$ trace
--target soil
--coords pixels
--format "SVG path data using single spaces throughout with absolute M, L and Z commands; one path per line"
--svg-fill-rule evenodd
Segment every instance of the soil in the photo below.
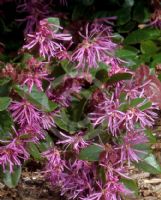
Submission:
M 50 184 L 45 181 L 43 177 L 44 176 L 41 176 L 39 171 L 35 172 L 23 172 L 22 175 L 19 185 L 15 188 L 9 188 L 4 185 L 5 184 L 0 183 L 0 200 L 64 200 L 64 198 L 62 198 L 58 192 L 54 192 Z

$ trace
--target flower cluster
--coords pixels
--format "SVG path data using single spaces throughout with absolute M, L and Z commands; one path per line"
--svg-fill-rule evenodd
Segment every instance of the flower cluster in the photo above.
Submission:
M 12 173 L 14 169 L 14 166 L 20 166 L 23 159 L 24 161 L 29 159 L 29 154 L 24 147 L 24 142 L 21 140 L 17 138 L 16 138 L 9 141 L 4 141 L 8 143 L 7 144 L 0 147 L 0 164 L 3 168 L 4 171 L 9 168 L 10 173 Z
M 61 43 L 64 41 L 71 41 L 72 38 L 70 34 L 64 33 L 57 33 L 58 28 L 59 29 L 62 29 L 62 27 L 53 24 L 48 21 L 50 20 L 44 19 L 39 22 L 38 30 L 33 34 L 28 34 L 27 37 L 27 44 L 23 46 L 24 49 L 28 49 L 29 50 L 36 46 L 37 45 L 39 49 L 39 55 L 45 58 L 48 58 L 49 61 L 52 57 L 56 57 L 56 55 L 62 51 L 66 50 L 65 49 L 64 45 Z
M 18 81 L 20 85 L 24 86 L 25 85 L 29 88 L 29 92 L 31 92 L 34 85 L 39 91 L 43 91 L 43 81 L 45 80 L 49 82 L 50 83 L 49 73 L 47 69 L 45 68 L 46 62 L 42 62 L 35 59 L 35 58 L 32 57 L 27 60 L 25 69 L 20 73 L 17 81 Z
M 89 24 L 86 25 L 85 34 L 84 36 L 82 33 L 79 33 L 83 40 L 78 46 L 72 55 L 72 61 L 74 62 L 78 62 L 77 67 L 85 70 L 87 67 L 90 68 L 97 68 L 99 63 L 100 62 L 102 62 L 106 59 L 111 57 L 108 56 L 113 56 L 114 50 L 115 50 L 117 45 L 116 44 L 112 42 L 110 35 L 111 31 L 108 26 L 106 27 L 97 25 L 99 24 L 92 24 L 90 27 Z
M 54 16 L 61 16 L 61 13 L 50 13 L 50 6 L 67 9 L 71 1 L 63 0 L 57 1 L 31 0 L 23 0 L 17 6 L 18 15 L 27 16 L 19 21 L 27 23 L 25 30 L 25 43 L 19 51 L 19 55 L 11 63 L 3 64 L 0 68 L 0 91 L 0 116 L 0 120 L 6 117 L 0 128 L 0 163 L 4 172 L 13 173 L 15 168 L 20 166 L 31 157 L 43 160 L 43 174 L 46 179 L 51 182 L 52 186 L 60 190 L 60 194 L 68 199 L 83 200 L 121 200 L 123 195 L 130 195 L 134 193 L 125 187 L 122 179 L 129 179 L 129 166 L 140 162 L 148 155 L 147 144 L 150 143 L 147 132 L 155 123 L 158 117 L 157 112 L 159 108 L 158 100 L 153 102 L 156 91 L 161 91 L 161 84 L 155 75 L 150 75 L 150 70 L 142 66 L 140 71 L 147 71 L 144 78 L 139 71 L 128 68 L 129 62 L 117 57 L 117 50 L 121 50 L 121 44 L 114 39 L 113 29 L 115 17 L 105 17 L 88 21 L 80 20 L 73 32 L 74 19 L 63 22 Z M 160 28 L 160 18 L 158 12 L 153 16 L 152 25 Z M 68 15 L 63 15 L 64 19 L 68 19 Z M 78 3 L 87 4 L 86 0 Z M 4 123 L 8 127 L 3 130 Z M 125 53 L 131 51 L 125 49 Z M 79 32 L 76 28 L 80 26 Z
M 111 97 L 108 95 L 104 94 L 104 99 L 99 104 L 95 106 L 95 111 L 90 113 L 89 116 L 94 126 L 96 126 L 105 122 L 107 122 L 107 128 L 111 134 L 115 136 L 118 135 L 122 130 L 132 131 L 136 129 L 136 125 L 137 123 L 140 128 L 143 128 L 152 127 L 155 122 L 155 120 L 157 117 L 156 110 L 160 109 L 159 108 L 155 103 L 148 102 L 144 92 L 144 86 L 146 86 L 146 84 L 142 85 L 143 86 L 138 86 L 134 84 L 134 80 L 130 80 L 132 81 L 127 81 L 127 83 L 122 83 L 122 87 L 119 86 L 121 85 L 116 84 L 113 93 Z M 145 109 L 143 107 L 148 104 L 150 105 Z M 120 98 L 124 95 L 124 101 Z

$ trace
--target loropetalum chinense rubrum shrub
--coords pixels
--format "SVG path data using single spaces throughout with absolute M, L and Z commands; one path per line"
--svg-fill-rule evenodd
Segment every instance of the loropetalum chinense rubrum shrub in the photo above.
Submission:
M 18 56 L 9 63 L 3 62 L 1 67 L 0 94 L 0 130 L 1 134 L 0 143 L 0 165 L 3 172 L 2 180 L 10 187 L 15 186 L 20 176 L 21 168 L 32 159 L 42 162 L 42 174 L 46 180 L 50 182 L 54 189 L 60 189 L 60 194 L 69 199 L 92 200 L 121 200 L 125 195 L 132 196 L 138 193 L 137 186 L 130 176 L 130 168 L 132 164 L 140 169 L 154 173 L 161 173 L 161 169 L 151 151 L 150 145 L 155 142 L 155 138 L 151 131 L 156 122 L 161 104 L 158 98 L 161 93 L 161 84 L 157 76 L 149 70 L 144 61 L 136 62 L 135 68 L 129 57 L 137 54 L 134 47 L 124 48 L 121 37 L 113 31 L 117 22 L 117 16 L 94 18 L 93 20 L 83 21 L 77 31 L 68 23 L 60 26 L 60 19 L 52 16 L 52 2 L 25 0 L 16 5 L 17 13 L 27 13 L 23 19 L 16 19 L 17 21 L 26 22 L 26 26 L 24 30 L 24 43 L 18 52 Z M 147 22 L 143 26 L 154 26 L 160 29 L 160 23 L 157 10 L 152 16 L 152 22 Z M 135 44 L 136 39 L 133 31 L 135 40 L 130 34 L 125 40 L 126 44 L 130 43 Z M 70 1 L 58 1 L 59 6 L 70 7 Z M 159 29 L 153 29 L 155 36 L 159 33 Z M 142 42 L 140 47 L 144 50 L 144 45 L 148 45 Z M 55 13 L 56 17 L 61 13 Z M 9 176 L 12 181 L 8 181 Z

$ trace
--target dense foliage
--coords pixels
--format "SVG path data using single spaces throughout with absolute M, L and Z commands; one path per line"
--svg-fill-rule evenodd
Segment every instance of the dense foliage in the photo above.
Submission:
M 23 166 L 31 160 L 41 163 L 43 176 L 53 185 L 53 189 L 58 188 L 61 194 L 68 199 L 95 200 L 119 200 L 126 195 L 138 195 L 137 185 L 130 177 L 129 170 L 131 165 L 135 165 L 139 169 L 155 174 L 161 173 L 161 168 L 151 150 L 151 145 L 156 142 L 155 133 L 153 129 L 159 114 L 161 106 L 161 70 L 160 66 L 161 60 L 161 5 L 159 0 L 148 1 L 138 0 L 34 0 L 0 0 L 0 7 L 0 110 L 0 162 L 1 178 L 7 186 L 14 187 L 18 184 Z

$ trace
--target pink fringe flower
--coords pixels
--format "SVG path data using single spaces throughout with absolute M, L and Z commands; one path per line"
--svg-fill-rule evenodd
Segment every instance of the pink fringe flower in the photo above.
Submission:
M 80 153 L 78 152 L 83 148 L 87 147 L 88 146 L 88 142 L 85 141 L 82 136 L 82 132 L 80 132 L 73 136 L 68 136 L 60 132 L 60 136 L 61 134 L 62 136 L 67 139 L 65 139 L 62 141 L 57 142 L 57 144 L 64 144 L 66 147 L 67 148 L 71 145 L 73 149 L 76 153 Z
M 148 83 L 149 85 L 149 81 L 148 81 L 142 85 L 137 85 L 135 81 L 134 80 L 130 80 L 129 82 L 128 80 L 122 88 L 122 91 L 126 93 L 126 100 L 130 100 L 129 101 L 133 99 L 140 98 L 145 98 L 146 96 L 145 97 L 145 92 L 144 88 Z
M 24 86 L 22 85 L 27 85 L 29 89 L 29 92 L 31 92 L 34 85 L 35 85 L 38 90 L 43 91 L 42 85 L 42 81 L 45 80 L 49 81 L 49 78 L 47 78 L 48 74 L 49 73 L 43 72 L 26 72 L 28 73 L 21 74 L 21 77 L 23 80 L 21 85 Z
M 92 189 L 92 181 L 91 177 L 93 173 L 91 166 L 88 162 L 80 160 L 75 160 L 72 164 L 70 161 L 66 163 L 65 167 L 66 167 L 64 172 L 62 173 L 61 178 L 61 195 L 65 195 L 68 199 L 75 199 L 80 198 L 91 191 Z
M 114 58 L 109 56 L 105 58 L 104 63 L 110 66 L 109 67 L 108 75 L 111 76 L 118 73 L 124 73 L 128 72 L 126 73 L 131 73 L 132 75 L 132 72 L 127 68 L 121 65 L 125 62 L 117 58 Z
M 29 125 L 36 124 L 34 123 L 39 123 L 40 117 L 39 110 L 35 107 L 29 102 L 26 100 L 21 100 L 20 102 L 16 101 L 13 101 L 10 106 L 9 109 L 11 112 L 12 116 L 14 120 L 15 121 L 19 124 L 21 125 L 19 126 Z
M 45 168 L 45 172 L 44 172 L 47 178 L 52 182 L 54 186 L 59 186 L 59 185 L 61 178 L 62 173 L 64 169 L 64 165 L 65 163 L 61 158 L 61 156 L 59 150 L 55 148 L 52 148 L 42 153 L 42 156 L 47 159 L 47 163 Z
M 39 118 L 41 118 L 40 122 L 43 128 L 47 130 L 48 130 L 52 127 L 55 127 L 54 115 L 55 117 L 56 113 L 42 113 L 41 117 Z
M 139 155 L 146 155 L 147 153 L 142 150 L 139 150 L 134 146 L 140 144 L 144 144 L 148 142 L 148 140 L 144 133 L 143 134 L 143 130 L 138 131 L 138 130 L 134 132 L 128 132 L 124 137 L 122 146 L 120 147 L 121 153 L 121 159 L 120 157 L 121 163 L 127 161 L 130 166 L 131 161 L 133 161 L 138 162 L 141 158 L 140 159 Z
M 7 141 L 9 144 L 0 147 L 0 166 L 1 164 L 4 171 L 5 171 L 8 165 L 9 167 L 10 173 L 14 172 L 13 171 L 14 166 L 21 166 L 22 159 L 23 160 L 27 160 L 29 159 L 29 155 L 27 151 L 25 150 L 24 145 L 20 140 L 17 140 L 16 138 L 11 141 Z
M 158 117 L 158 114 L 153 110 L 157 110 L 159 109 L 157 105 L 154 103 L 148 108 L 144 110 L 141 110 L 141 106 L 142 106 L 147 102 L 146 98 L 144 101 L 138 104 L 134 107 L 127 110 L 124 116 L 125 123 L 126 129 L 130 131 L 135 129 L 135 125 L 138 123 L 140 124 L 141 128 L 152 127 L 155 122 L 155 121 Z
M 60 166 L 59 165 L 61 166 L 62 158 L 61 160 L 60 152 L 57 150 L 59 149 L 53 148 L 50 149 L 42 153 L 43 157 L 47 159 L 48 161 L 48 169 L 52 169 L 56 166 Z
M 82 200 L 103 200 L 101 199 L 108 200 L 121 200 L 121 194 L 127 195 L 132 193 L 127 189 L 125 188 L 123 184 L 119 182 L 119 180 L 117 176 L 113 177 L 109 177 L 108 180 L 108 181 L 104 186 L 101 182 L 97 182 L 98 187 L 97 191 L 94 191 L 89 195 L 86 197 L 80 199 Z
M 41 139 L 45 139 L 45 132 L 40 126 L 38 123 L 33 123 L 33 124 L 21 127 L 19 131 L 18 130 L 18 134 L 20 137 L 24 137 L 25 138 L 25 142 L 31 142 L 38 143 Z
M 24 45 L 23 48 L 23 49 L 27 49 L 29 50 L 33 48 L 34 46 L 38 46 L 40 56 L 41 56 L 48 59 L 49 61 L 51 58 L 52 57 L 56 57 L 57 54 L 65 49 L 65 48 L 61 42 L 67 41 L 71 41 L 72 38 L 70 34 L 61 33 L 57 33 L 57 29 L 63 29 L 60 26 L 52 24 L 47 21 L 47 19 L 45 19 L 40 21 L 38 31 L 34 34 L 28 34 L 27 36 L 27 40 L 28 44 Z
M 50 81 L 54 78 L 48 78 L 49 74 L 48 69 L 47 71 L 45 64 L 46 66 L 47 62 L 42 62 L 37 60 L 33 57 L 29 58 L 25 64 L 26 64 L 26 68 L 22 71 L 18 77 L 18 81 L 22 86 L 26 84 L 29 89 L 29 93 L 30 91 L 31 93 L 33 86 L 37 86 L 36 87 L 39 91 L 43 91 L 43 89 L 42 85 L 44 80 L 48 81 L 50 84 Z
M 86 26 L 86 30 L 85 35 L 79 33 L 80 35 L 83 39 L 82 43 L 80 43 L 74 52 L 71 59 L 72 59 L 73 62 L 78 62 L 77 67 L 77 68 L 81 68 L 84 70 L 87 68 L 97 68 L 99 62 L 103 62 L 105 58 L 109 55 L 112 55 L 117 45 L 111 41 L 111 38 L 106 33 L 106 29 L 103 29 L 100 33 L 98 30 L 98 26 L 96 30 L 95 26 L 91 31 L 88 23 Z
M 94 126 L 96 126 L 105 122 L 108 124 L 108 129 L 112 134 L 112 135 L 116 136 L 120 131 L 120 127 L 124 120 L 125 114 L 125 113 L 119 110 L 120 104 L 118 99 L 114 99 L 114 97 L 113 95 L 111 99 L 106 98 L 102 103 L 101 103 L 97 106 L 96 107 L 96 111 L 92 113 L 89 114 L 89 117 L 92 122 Z

